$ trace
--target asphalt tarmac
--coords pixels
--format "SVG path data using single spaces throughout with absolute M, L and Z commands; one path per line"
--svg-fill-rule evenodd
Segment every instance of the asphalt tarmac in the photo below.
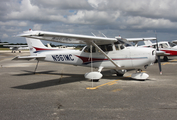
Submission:
M 28 52 L 14 53 L 8 52 L 0 52 L 0 116 L 1 120 L 176 120 L 177 118 L 177 57 L 171 57 L 170 62 L 162 62 L 163 75 L 159 75 L 158 65 L 156 64 L 147 68 L 144 72 L 148 73 L 151 76 L 145 81 L 134 80 L 129 77 L 133 71 L 127 72 L 123 77 L 119 77 L 110 74 L 109 70 L 103 70 L 103 78 L 98 82 L 92 82 L 84 78 L 85 72 L 90 72 L 90 68 L 89 68 L 45 62 L 39 62 L 39 65 L 35 75 L 34 72 L 36 61 L 11 61 L 11 59 L 17 55 L 28 55 Z

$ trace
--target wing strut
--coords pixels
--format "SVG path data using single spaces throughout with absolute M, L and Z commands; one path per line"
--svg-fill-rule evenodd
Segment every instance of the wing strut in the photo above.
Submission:
M 92 40 L 91 42 L 99 51 L 100 49 L 100 52 L 106 56 L 116 67 L 120 68 L 121 66 L 116 64 L 107 54 L 103 51 L 102 50 L 98 45 L 97 47 L 97 43 L 96 45 Z

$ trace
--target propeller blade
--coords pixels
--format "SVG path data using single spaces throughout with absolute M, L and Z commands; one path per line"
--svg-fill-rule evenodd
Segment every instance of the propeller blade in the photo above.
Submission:
M 158 58 L 158 63 L 160 74 L 162 74 L 161 64 L 160 57 L 161 56 L 157 56 Z
M 160 57 L 161 56 L 157 56 L 158 58 L 158 63 L 160 74 L 162 74 L 161 64 Z M 155 30 L 156 38 L 156 43 L 157 51 L 159 51 L 158 43 L 156 31 Z

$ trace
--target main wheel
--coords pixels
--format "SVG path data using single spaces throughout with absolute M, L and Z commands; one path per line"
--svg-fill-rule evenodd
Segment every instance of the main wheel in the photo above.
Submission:
M 118 78 L 119 77 L 122 77 L 124 74 L 117 73 Z
M 168 57 L 166 56 L 164 56 L 163 60 L 166 61 L 168 61 Z
M 91 81 L 95 82 L 99 82 L 99 79 L 91 79 Z

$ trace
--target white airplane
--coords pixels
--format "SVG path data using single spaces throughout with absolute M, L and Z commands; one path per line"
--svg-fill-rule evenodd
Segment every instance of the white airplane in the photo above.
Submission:
M 168 57 L 166 56 L 177 56 L 177 45 L 171 42 L 165 41 L 161 42 L 158 42 L 158 47 L 159 51 L 157 52 L 158 54 L 156 55 L 163 56 L 164 56 L 163 60 L 166 61 L 168 61 Z M 148 40 L 149 41 L 144 41 L 145 45 L 143 45 L 141 46 L 147 47 L 151 47 L 157 49 L 157 44 L 156 43 L 152 43 L 152 42 Z
M 10 51 L 11 49 L 13 54 L 14 53 L 17 51 L 19 51 L 20 54 L 21 52 L 21 50 L 28 50 L 29 49 L 28 45 L 2 45 L 5 47 L 9 47 Z
M 38 31 L 27 31 L 17 36 L 25 37 L 28 45 L 30 49 L 30 56 L 17 56 L 12 60 L 26 60 L 35 59 L 38 61 L 36 67 L 37 69 L 38 62 L 41 61 L 55 62 L 57 63 L 68 64 L 78 66 L 82 66 L 94 68 L 98 68 L 98 71 L 92 71 L 85 74 L 85 78 L 96 81 L 103 77 L 102 76 L 101 72 L 103 68 L 106 69 L 113 69 L 112 72 L 114 71 L 115 74 L 123 76 L 126 70 L 133 69 L 137 70 L 135 74 L 134 72 L 131 77 L 134 79 L 148 79 L 149 75 L 141 71 L 154 63 L 156 56 L 156 50 L 152 48 L 142 48 L 130 46 L 126 48 L 126 44 L 121 37 L 111 38 L 82 35 L 70 34 L 52 32 Z M 74 44 L 72 43 L 85 44 L 87 45 L 81 50 L 67 50 L 52 48 L 45 47 L 40 40 L 44 40 L 56 42 L 69 43 Z M 140 38 L 143 39 L 145 38 Z

